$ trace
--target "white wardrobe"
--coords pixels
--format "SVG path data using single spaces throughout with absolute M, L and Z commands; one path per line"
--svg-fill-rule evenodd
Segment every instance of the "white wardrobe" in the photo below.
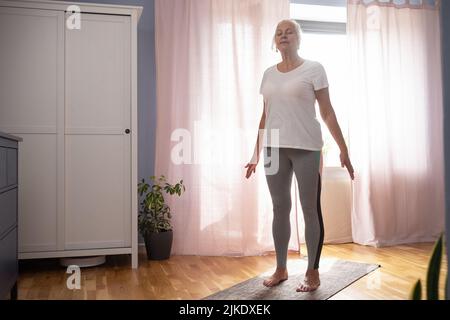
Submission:
M 23 138 L 19 160 L 19 259 L 71 257 L 120 254 L 130 254 L 133 268 L 137 267 L 137 94 L 137 26 L 142 7 L 115 6 L 54 1 L 0 1 L 0 130 Z M 77 16 L 74 8 L 82 11 Z M 80 21 L 78 28 L 73 21 Z

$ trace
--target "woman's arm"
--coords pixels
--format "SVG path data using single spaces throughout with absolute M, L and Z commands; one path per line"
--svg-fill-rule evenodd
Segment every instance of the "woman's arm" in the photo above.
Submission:
M 256 142 L 254 150 L 253 160 L 257 161 L 255 162 L 251 162 L 254 163 L 258 163 L 263 144 L 262 141 L 263 136 L 263 132 L 265 128 L 265 122 L 266 118 L 265 109 L 265 103 L 264 101 L 263 112 L 260 121 L 258 129 L 258 133 Z
M 314 92 L 316 97 L 319 104 L 321 116 L 324 122 L 327 126 L 331 134 L 338 145 L 341 153 L 340 158 L 342 167 L 346 166 L 351 178 L 354 179 L 354 172 L 348 153 L 348 149 L 346 144 L 340 127 L 338 123 L 336 115 L 330 101 L 329 92 L 328 87 Z
M 262 140 L 265 127 L 266 114 L 265 113 L 265 102 L 264 104 L 263 111 L 259 125 L 257 138 L 252 159 L 251 160 L 245 167 L 247 169 L 246 177 L 247 179 L 252 175 L 250 174 L 255 173 L 256 167 L 259 161 L 260 153 L 263 146 Z
M 321 117 L 328 128 L 334 139 L 338 145 L 341 152 L 348 152 L 348 151 L 342 132 L 338 123 L 336 115 L 334 110 L 331 104 L 328 88 L 324 88 L 315 92 L 316 98 L 319 104 Z

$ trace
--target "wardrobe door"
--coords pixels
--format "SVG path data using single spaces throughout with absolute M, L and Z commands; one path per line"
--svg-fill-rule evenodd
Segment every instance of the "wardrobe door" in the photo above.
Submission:
M 63 240 L 57 226 L 63 222 L 63 206 L 58 194 L 63 185 L 62 175 L 58 174 L 62 164 L 64 136 L 63 124 L 64 114 L 64 12 L 33 9 L 0 8 L 0 130 L 22 137 L 21 151 L 19 162 L 19 252 L 52 251 L 62 249 Z
M 131 33 L 129 16 L 122 16 L 81 13 L 81 29 L 66 29 L 65 74 L 66 78 L 65 97 L 66 101 L 65 134 L 65 250 L 127 247 L 131 247 L 131 152 L 130 148 L 131 136 L 128 132 L 130 128 L 131 98 L 130 67 L 130 39 Z

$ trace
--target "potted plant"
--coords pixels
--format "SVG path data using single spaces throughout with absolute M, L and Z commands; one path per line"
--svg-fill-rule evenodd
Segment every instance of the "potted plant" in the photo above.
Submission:
M 170 208 L 165 202 L 163 191 L 167 194 L 180 196 L 186 190 L 182 180 L 174 185 L 168 183 L 165 176 L 161 175 L 160 177 L 151 176 L 150 178 L 153 182 L 151 187 L 144 179 L 138 184 L 138 193 L 142 198 L 138 218 L 138 225 L 140 233 L 144 239 L 148 258 L 154 260 L 161 260 L 170 258 L 173 235 L 171 220 L 172 217 Z

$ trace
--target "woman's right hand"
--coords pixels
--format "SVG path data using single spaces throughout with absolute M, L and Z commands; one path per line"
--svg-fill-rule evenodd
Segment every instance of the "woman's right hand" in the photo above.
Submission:
M 244 167 L 249 169 L 247 169 L 246 178 L 248 179 L 253 174 L 251 173 L 255 173 L 256 167 L 258 163 L 258 162 L 255 163 L 251 162 L 249 163 Z

